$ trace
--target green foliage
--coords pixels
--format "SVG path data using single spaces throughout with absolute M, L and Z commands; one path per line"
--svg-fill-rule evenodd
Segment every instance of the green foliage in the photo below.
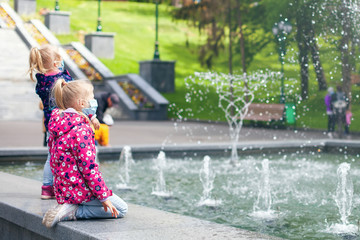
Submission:
M 247 66 L 250 66 L 254 58 L 254 56 L 270 43 L 272 40 L 273 42 L 273 37 L 271 33 L 265 31 L 257 25 L 255 26 L 247 25 L 243 28 L 245 43 L 245 50 L 246 62 Z M 240 40 L 238 39 L 235 45 L 235 53 L 241 55 L 240 46 Z
M 191 27 L 184 21 L 173 21 L 172 14 L 173 8 L 166 5 L 159 5 L 159 28 L 160 56 L 162 60 L 176 60 L 176 93 L 163 94 L 171 103 L 169 110 L 169 117 L 199 119 L 217 121 L 225 121 L 224 115 L 218 105 L 218 98 L 214 90 L 207 98 L 195 100 L 191 102 L 186 102 L 185 95 L 188 91 L 183 80 L 197 71 L 203 72 L 208 70 L 201 66 L 198 57 L 199 48 L 206 43 L 206 36 L 199 35 L 198 29 Z M 154 3 L 114 2 L 102 1 L 102 18 L 103 32 L 115 32 L 115 56 L 114 60 L 100 59 L 114 74 L 138 73 L 139 69 L 138 61 L 152 59 L 154 51 L 155 28 Z M 248 69 L 249 74 L 260 69 L 269 69 L 275 71 L 280 71 L 280 67 L 275 42 L 271 40 L 269 33 L 274 22 L 278 20 L 278 13 L 283 5 L 287 5 L 282 1 L 264 0 L 259 2 L 265 10 L 265 3 L 274 2 L 272 17 L 267 15 L 261 16 L 268 19 L 266 24 L 246 26 L 245 30 L 249 31 L 248 36 L 254 45 L 252 50 L 254 55 Z M 60 2 L 61 11 L 71 11 L 71 33 L 67 35 L 57 35 L 58 39 L 64 44 L 74 41 L 81 41 L 84 34 L 96 31 L 97 19 L 97 1 L 91 1 L 65 0 Z M 309 100 L 297 103 L 297 111 L 299 118 L 297 122 L 299 127 L 306 127 L 322 129 L 326 129 L 326 119 L 323 101 L 326 91 L 318 92 L 314 69 L 310 66 L 310 79 Z M 341 78 L 341 64 L 338 50 L 330 41 L 335 36 L 323 35 L 318 41 L 320 48 L 320 53 L 327 80 L 330 86 L 336 86 Z M 285 94 L 289 96 L 297 96 L 300 92 L 299 68 L 297 58 L 297 46 L 295 42 L 290 42 L 285 60 Z M 255 102 L 271 102 L 276 103 L 279 99 L 280 80 L 273 81 L 257 93 Z M 350 128 L 353 131 L 360 130 L 360 110 L 359 105 L 360 87 L 353 85 L 352 94 L 352 108 L 354 120 Z M 219 56 L 213 60 L 213 71 L 228 72 L 228 51 L 219 49 Z M 37 0 L 37 9 L 44 8 L 53 9 L 55 1 Z M 234 73 L 241 73 L 241 56 L 235 53 L 233 63 Z M 262 40 L 270 41 L 266 46 L 261 46 Z M 226 49 L 228 43 L 226 38 L 223 43 Z M 233 47 L 236 52 L 238 43 Z

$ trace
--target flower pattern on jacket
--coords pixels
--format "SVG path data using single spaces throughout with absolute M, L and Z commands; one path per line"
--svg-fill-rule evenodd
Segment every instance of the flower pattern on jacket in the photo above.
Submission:
M 60 204 L 66 203 L 75 204 L 79 204 L 91 201 L 95 199 L 104 200 L 112 195 L 112 191 L 107 187 L 101 173 L 98 168 L 98 164 L 95 163 L 96 151 L 94 139 L 94 133 L 87 119 L 83 116 L 73 110 L 72 112 L 60 112 L 59 109 L 53 109 L 49 123 L 49 147 L 51 156 L 50 161 L 51 170 L 54 176 L 54 188 L 57 201 Z
M 64 72 L 59 72 L 58 74 L 46 76 L 46 75 L 39 73 L 36 74 L 37 83 L 35 88 L 36 94 L 40 97 L 44 107 L 43 109 L 44 115 L 44 124 L 47 131 L 48 129 L 48 124 L 51 114 L 51 112 L 56 106 L 55 102 L 53 98 L 51 98 L 51 94 L 52 88 L 54 84 L 58 79 L 62 78 L 67 82 L 72 81 L 73 79 L 70 75 L 67 70 L 62 71 Z

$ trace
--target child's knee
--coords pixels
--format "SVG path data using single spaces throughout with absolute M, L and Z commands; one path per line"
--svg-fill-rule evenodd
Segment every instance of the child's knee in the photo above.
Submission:
M 119 217 L 124 217 L 126 214 L 128 210 L 128 206 L 124 201 L 122 205 L 121 203 L 121 206 L 117 207 L 117 209 L 119 213 Z

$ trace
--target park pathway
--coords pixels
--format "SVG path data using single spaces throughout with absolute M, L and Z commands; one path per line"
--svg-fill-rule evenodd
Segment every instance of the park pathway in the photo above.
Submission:
M 39 98 L 35 93 L 35 83 L 31 81 L 27 72 L 28 68 L 29 50 L 28 48 L 16 32 L 12 29 L 8 29 L 0 28 L 0 120 L 34 120 L 38 121 L 42 118 L 42 114 L 39 108 Z

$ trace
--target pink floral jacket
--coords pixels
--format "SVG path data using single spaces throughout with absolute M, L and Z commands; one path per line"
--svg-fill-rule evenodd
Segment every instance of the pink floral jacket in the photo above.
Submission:
M 59 204 L 67 203 L 74 204 L 81 204 L 96 199 L 103 201 L 112 195 L 112 191 L 108 189 L 95 161 L 96 151 L 94 140 L 94 133 L 89 123 L 85 118 L 73 109 L 70 108 L 60 113 L 59 109 L 52 110 L 51 118 L 48 125 L 50 134 L 48 143 L 51 155 L 50 164 L 51 170 L 54 176 L 54 186 L 56 198 Z

